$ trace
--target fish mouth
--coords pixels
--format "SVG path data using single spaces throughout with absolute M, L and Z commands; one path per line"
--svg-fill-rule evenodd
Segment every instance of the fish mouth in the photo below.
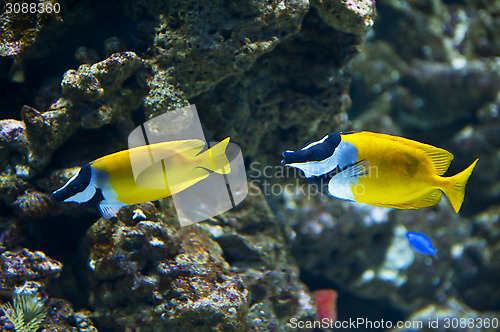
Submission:
M 288 150 L 282 153 L 283 160 L 281 160 L 281 164 L 284 165 L 290 164 L 294 162 L 294 161 L 290 159 L 293 159 L 292 155 L 296 152 Z

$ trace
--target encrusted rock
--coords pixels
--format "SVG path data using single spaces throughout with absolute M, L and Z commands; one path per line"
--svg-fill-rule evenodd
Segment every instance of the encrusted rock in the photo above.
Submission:
M 0 218 L 0 254 L 7 250 L 11 250 L 15 248 L 23 240 L 23 236 L 19 224 L 15 222 L 13 218 Z
M 46 256 L 43 252 L 39 251 L 32 252 L 27 249 L 3 252 L 0 256 L 0 293 L 5 295 L 10 294 L 16 289 L 25 288 L 36 290 L 45 290 L 48 282 L 53 278 L 57 278 L 62 270 L 62 265 L 61 263 Z
M 273 50 L 275 46 L 298 31 L 303 17 L 310 7 L 308 1 L 301 0 L 291 1 L 234 1 L 227 4 L 221 1 L 204 4 L 193 1 L 160 1 L 153 3 L 142 1 L 135 2 L 128 12 L 132 15 L 144 6 L 153 15 L 160 14 L 155 37 L 155 49 L 159 57 L 155 60 L 172 70 L 172 84 L 178 84 L 187 96 L 193 96 L 205 91 L 227 76 L 248 69 L 258 57 Z
M 17 120 L 8 119 L 6 120 L 0 120 L 0 146 L 1 146 L 7 149 L 13 149 L 17 150 L 21 152 L 26 152 L 27 148 L 26 127 L 25 123 L 21 121 Z
M 90 252 L 88 263 L 90 269 L 88 275 L 91 281 L 90 302 L 96 309 L 96 320 L 102 325 L 114 331 L 137 328 L 146 331 L 167 331 L 179 329 L 188 329 L 192 331 L 201 331 L 210 327 L 235 331 L 243 331 L 248 298 L 248 292 L 238 275 L 229 270 L 229 265 L 223 260 L 221 248 L 196 225 L 179 230 L 173 224 L 166 222 L 152 205 L 145 204 L 140 207 L 147 220 L 132 219 L 131 210 L 127 209 L 119 214 L 120 221 L 113 223 L 102 219 L 92 226 L 87 237 L 87 241 Z
M 500 311 L 500 304 L 498 300 L 500 292 L 496 286 L 497 282 L 496 279 L 500 272 L 500 267 L 496 259 L 500 253 L 500 231 L 498 227 L 500 212 L 500 206 L 494 206 L 473 218 L 470 222 L 471 233 L 469 237 L 460 241 L 456 241 L 450 250 L 453 258 L 455 272 L 452 277 L 452 282 L 461 300 L 470 307 L 476 310 L 483 311 Z
M 29 152 L 27 156 L 27 162 L 29 166 L 40 169 L 49 161 L 54 151 L 73 133 L 76 128 L 75 118 L 66 109 L 58 110 L 52 110 L 42 113 L 28 106 L 24 106 L 21 113 L 26 127 L 26 134 L 28 142 L 28 146 Z
M 358 47 L 361 39 L 357 36 L 336 30 L 325 24 L 315 11 L 310 11 L 304 19 L 301 31 L 291 38 L 278 45 L 272 52 L 262 57 L 245 73 L 233 76 L 222 81 L 212 90 L 193 99 L 197 106 L 204 124 L 213 131 L 215 137 L 238 137 L 238 143 L 245 152 L 246 156 L 265 165 L 278 165 L 281 151 L 303 145 L 304 142 L 318 140 L 318 132 L 323 134 L 346 130 L 347 112 L 351 104 L 349 93 L 350 78 L 342 69 L 359 51 Z
M 311 4 L 318 9 L 319 14 L 325 21 L 328 24 L 335 28 L 345 32 L 352 33 L 363 36 L 372 28 L 376 14 L 375 4 L 375 0 L 312 0 Z
M 2 18 L 0 22 L 0 56 L 25 56 L 30 47 L 34 45 L 43 27 L 49 22 L 55 20 L 60 20 L 59 15 L 52 9 L 49 11 L 45 9 L 48 4 L 53 5 L 53 2 L 43 2 L 43 10 L 37 6 L 35 11 L 31 10 L 28 2 L 22 3 L 7 2 L 2 5 Z M 19 4 L 19 10 L 14 6 Z M 23 3 L 27 7 L 23 9 Z M 8 8 L 7 4 L 11 5 Z
M 412 331 L 429 331 L 446 332 L 452 330 L 458 330 L 466 332 L 483 331 L 496 331 L 499 325 L 497 312 L 480 312 L 473 310 L 462 303 L 454 297 L 450 297 L 446 302 L 437 304 L 432 304 L 412 314 L 407 320 L 408 326 L 404 328 L 398 328 L 391 330 L 395 332 Z
M 88 310 L 80 310 L 75 312 L 71 304 L 65 300 L 53 298 L 47 300 L 45 305 L 50 308 L 48 316 L 42 325 L 40 331 L 45 332 L 59 331 L 76 332 L 98 332 L 91 319 L 92 313 Z
M 306 287 L 299 279 L 299 271 L 295 262 L 290 254 L 290 244 L 294 237 L 294 233 L 285 223 L 281 223 L 273 214 L 263 194 L 257 194 L 256 188 L 251 185 L 250 191 L 254 193 L 248 197 L 240 207 L 200 226 L 209 230 L 212 236 L 221 246 L 224 252 L 224 256 L 231 265 L 231 270 L 241 276 L 250 296 L 250 305 L 246 321 L 250 330 L 255 331 L 266 331 L 270 329 L 277 329 L 286 330 L 291 327 L 288 324 L 292 318 L 302 321 L 310 321 L 316 318 L 315 307 Z
M 141 87 L 127 88 L 123 86 L 124 82 L 131 77 L 144 65 L 143 60 L 133 52 L 114 53 L 106 59 L 91 65 L 83 64 L 76 70 L 70 70 L 65 73 L 61 84 L 63 93 L 72 103 L 77 108 L 72 111 L 80 113 L 81 125 L 85 128 L 98 128 L 106 124 L 117 122 L 133 128 L 131 116 L 131 112 L 140 106 L 144 92 Z

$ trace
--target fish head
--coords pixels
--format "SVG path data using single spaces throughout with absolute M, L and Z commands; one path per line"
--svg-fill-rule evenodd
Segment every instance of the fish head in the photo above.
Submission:
M 322 140 L 310 143 L 300 150 L 296 151 L 287 150 L 282 154 L 284 158 L 282 164 L 289 167 L 294 167 L 302 170 L 307 178 L 322 176 L 331 172 L 339 168 L 341 169 L 357 162 L 358 156 L 358 152 L 356 148 L 352 143 L 342 140 L 342 136 L 338 133 L 326 135 Z
M 96 189 L 92 182 L 92 170 L 89 164 L 87 164 L 80 169 L 78 173 L 68 180 L 68 182 L 61 188 L 57 190 L 52 193 L 52 198 L 58 201 L 67 202 L 72 202 L 81 203 L 86 202 L 93 198 L 96 192 Z
M 341 138 L 340 134 L 336 133 L 334 134 L 330 134 L 318 141 L 308 143 L 305 147 L 300 150 L 294 151 L 286 150 L 282 155 L 284 158 L 281 163 L 285 165 L 315 161 L 321 161 L 333 155 L 337 146 L 341 143 Z

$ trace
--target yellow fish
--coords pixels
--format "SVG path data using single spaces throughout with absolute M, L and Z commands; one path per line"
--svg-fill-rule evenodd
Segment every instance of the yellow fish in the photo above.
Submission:
M 454 210 L 458 212 L 463 202 L 466 184 L 478 160 L 477 159 L 465 170 L 451 177 L 443 177 L 453 158 L 452 154 L 443 149 L 408 139 L 390 135 L 363 131 L 348 133 L 337 133 L 328 135 L 319 141 L 311 143 L 299 151 L 284 151 L 282 164 L 302 170 L 306 177 L 321 183 L 322 190 L 335 198 L 378 206 L 402 209 L 416 209 L 433 206 L 440 202 L 442 191 L 447 196 Z
M 101 195 L 99 206 L 102 215 L 108 219 L 114 216 L 118 211 L 123 206 L 153 201 L 173 195 L 208 177 L 211 172 L 227 175 L 230 171 L 230 166 L 226 151 L 230 139 L 229 137 L 211 148 L 203 152 L 205 145 L 203 141 L 195 139 L 165 142 L 142 146 L 104 156 L 84 166 L 60 189 L 52 193 L 52 197 L 58 201 L 84 203 L 89 201 L 97 195 Z M 135 176 L 131 159 L 150 165 Z M 154 155 L 168 156 L 152 164 L 148 163 Z

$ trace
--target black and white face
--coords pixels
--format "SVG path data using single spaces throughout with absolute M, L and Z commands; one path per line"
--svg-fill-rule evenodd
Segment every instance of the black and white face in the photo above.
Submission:
M 52 198 L 58 201 L 69 202 L 83 203 L 88 201 L 94 197 L 96 190 L 91 180 L 92 174 L 91 166 L 87 164 L 81 168 L 79 172 L 74 176 L 61 188 L 57 190 L 52 193 Z
M 285 151 L 283 154 L 284 160 L 281 161 L 283 165 L 297 168 L 303 171 L 306 178 L 322 176 L 336 169 L 337 167 L 342 168 L 353 164 L 357 161 L 358 155 L 357 149 L 351 143 L 342 140 L 341 134 L 336 133 L 327 135 L 323 139 L 316 142 L 312 142 L 302 149 L 297 151 Z
M 294 164 L 315 161 L 321 161 L 333 155 L 334 151 L 341 142 L 341 138 L 340 134 L 336 133 L 334 134 L 330 134 L 326 136 L 322 139 L 318 141 L 309 143 L 308 145 L 300 150 L 296 151 L 292 151 L 286 150 L 282 155 L 284 158 L 281 163 L 287 166 Z

